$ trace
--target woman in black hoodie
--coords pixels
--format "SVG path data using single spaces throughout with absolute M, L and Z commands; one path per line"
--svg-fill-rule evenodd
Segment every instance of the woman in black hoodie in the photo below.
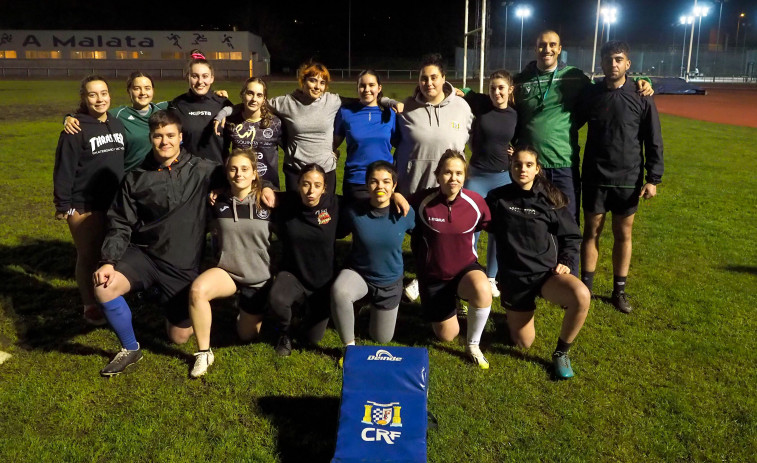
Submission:
M 92 277 L 97 266 L 104 235 L 106 214 L 124 174 L 124 128 L 121 122 L 109 115 L 110 99 L 108 84 L 101 76 L 90 75 L 81 82 L 80 91 L 81 102 L 76 114 L 83 130 L 73 135 L 61 132 L 56 152 L 54 171 L 54 202 L 56 210 L 55 219 L 67 220 L 77 253 L 75 275 L 84 306 L 84 317 L 87 322 L 98 326 L 107 323 L 94 299 Z
M 491 190 L 486 199 L 492 215 L 489 232 L 494 234 L 497 240 L 498 280 L 501 292 L 501 301 L 507 312 L 507 321 L 512 341 L 519 347 L 529 348 L 535 339 L 534 319 L 535 299 L 539 296 L 565 309 L 560 335 L 553 356 L 554 373 L 557 379 L 567 379 L 573 376 L 568 351 L 582 327 L 589 310 L 590 294 L 585 285 L 576 277 L 571 275 L 568 265 L 580 246 L 581 234 L 567 206 L 567 197 L 545 178 L 536 150 L 530 148 L 516 148 L 510 162 L 510 174 L 513 183 Z

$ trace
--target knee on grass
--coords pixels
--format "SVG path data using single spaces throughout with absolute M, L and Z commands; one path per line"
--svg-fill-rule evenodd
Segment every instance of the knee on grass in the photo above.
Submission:
M 166 322 L 166 330 L 167 336 L 171 342 L 178 345 L 185 344 L 191 337 L 193 333 L 193 329 L 191 323 L 188 319 L 187 321 L 183 322 L 178 325 L 175 325 L 167 321 Z

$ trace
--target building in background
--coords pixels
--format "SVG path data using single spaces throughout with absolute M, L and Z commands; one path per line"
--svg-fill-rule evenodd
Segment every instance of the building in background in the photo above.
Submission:
M 0 30 L 0 76 L 53 77 L 77 77 L 94 72 L 113 77 L 125 76 L 135 70 L 150 72 L 154 77 L 182 78 L 184 67 L 193 49 L 199 49 L 213 62 L 217 77 L 234 79 L 268 75 L 270 71 L 270 55 L 260 36 L 244 31 L 183 31 L 177 30 L 153 31 L 31 30 Z

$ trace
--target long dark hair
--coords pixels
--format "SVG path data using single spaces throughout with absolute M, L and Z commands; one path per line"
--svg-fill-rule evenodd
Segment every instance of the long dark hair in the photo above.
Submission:
M 327 185 L 326 174 L 325 170 L 319 165 L 314 163 L 310 163 L 302 167 L 299 173 L 298 178 L 298 185 L 304 175 L 309 172 L 314 171 L 318 172 L 322 177 L 325 186 Z
M 268 92 L 267 85 L 264 80 L 258 77 L 249 77 L 244 83 L 242 87 L 240 92 L 240 96 L 243 96 L 246 91 L 248 84 L 253 83 L 258 83 L 263 87 L 264 91 L 264 101 L 261 107 L 261 117 L 260 128 L 269 128 L 272 122 L 273 115 L 267 101 L 268 97 Z
M 360 85 L 360 81 L 364 75 L 369 75 L 374 76 L 378 85 L 380 86 L 382 85 L 380 77 L 376 71 L 372 69 L 365 69 L 358 74 L 357 81 L 358 86 Z M 381 106 L 380 102 L 379 105 L 382 111 L 382 116 L 381 118 L 383 123 L 388 123 L 391 118 L 391 109 L 387 107 Z M 378 94 L 376 98 L 377 102 L 379 102 L 384 95 L 383 94 L 383 88 Z
M 547 179 L 542 165 L 540 161 L 540 156 L 536 149 L 531 146 L 516 146 L 512 157 L 514 157 L 521 153 L 528 153 L 533 155 L 539 170 L 535 177 L 533 187 L 537 187 L 544 192 L 549 202 L 555 209 L 559 209 L 568 206 L 569 200 L 566 195 L 561 191 L 551 182 Z M 510 162 L 510 171 L 512 175 L 513 162 Z
M 134 71 L 129 75 L 125 84 L 128 92 L 131 88 L 135 79 L 141 77 L 147 78 L 150 82 L 150 83 L 153 88 L 155 87 L 153 79 L 150 75 L 144 72 L 140 71 Z
M 80 113 L 87 114 L 88 110 L 87 106 L 84 100 L 87 93 L 86 87 L 88 83 L 96 81 L 101 81 L 105 83 L 109 92 L 109 85 L 107 81 L 103 76 L 92 74 L 85 77 L 80 83 L 80 87 L 79 92 L 80 98 L 79 105 L 75 112 Z

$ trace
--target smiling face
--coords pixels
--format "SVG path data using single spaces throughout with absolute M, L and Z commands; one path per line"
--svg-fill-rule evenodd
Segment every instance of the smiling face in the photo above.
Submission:
M 560 53 L 561 53 L 562 49 L 559 36 L 555 32 L 549 31 L 542 34 L 537 38 L 536 45 L 536 55 L 537 67 L 542 71 L 551 69 L 557 66 Z
M 302 89 L 303 93 L 307 96 L 312 100 L 316 99 L 323 95 L 326 90 L 327 82 L 322 75 L 311 75 L 306 78 L 303 83 Z
M 176 124 L 168 124 L 161 127 L 159 127 L 150 133 L 150 137 L 153 148 L 153 155 L 156 161 L 165 166 L 169 165 L 180 155 L 182 136 L 181 132 Z
M 133 108 L 139 110 L 145 109 L 153 99 L 154 93 L 152 82 L 148 77 L 136 77 L 132 81 L 128 91 Z
M 105 81 L 97 80 L 86 83 L 84 94 L 82 97 L 82 101 L 87 110 L 88 114 L 96 119 L 103 120 L 107 119 L 107 111 L 110 106 L 110 97 L 108 87 Z
M 188 76 L 188 81 L 191 91 L 197 95 L 202 96 L 208 93 L 214 81 L 214 76 L 212 71 L 209 66 L 203 63 L 194 63 L 191 67 Z
M 392 196 L 396 187 L 396 183 L 393 179 L 391 173 L 382 169 L 375 169 L 370 175 L 368 179 L 367 184 L 369 190 L 371 206 L 379 208 L 386 207 L 389 205 Z
M 423 66 L 420 72 L 419 79 L 419 84 L 420 90 L 426 102 L 433 104 L 437 104 L 441 102 L 445 96 L 443 88 L 446 81 L 444 76 L 438 66 L 433 65 Z
M 253 181 L 257 178 L 258 174 L 256 167 L 248 156 L 242 155 L 232 155 L 227 162 L 226 169 L 228 181 L 232 189 L 232 193 L 236 196 L 246 196 L 251 190 Z
M 493 105 L 497 108 L 502 109 L 507 108 L 509 98 L 513 91 L 513 89 L 505 79 L 491 79 L 489 86 L 489 96 Z
M 299 184 L 299 190 L 303 204 L 310 207 L 314 207 L 318 205 L 321 197 L 324 192 L 326 187 L 324 178 L 320 172 L 312 170 L 305 173 L 300 177 Z
M 449 201 L 455 198 L 462 188 L 465 181 L 465 173 L 466 167 L 465 162 L 457 158 L 451 158 L 446 160 L 439 170 L 436 176 L 441 192 Z
M 378 94 L 382 91 L 382 87 L 378 82 L 376 76 L 369 74 L 365 74 L 358 80 L 358 93 L 362 104 L 368 106 L 378 106 Z
M 257 82 L 249 82 L 242 94 L 242 102 L 244 109 L 244 116 L 247 118 L 261 118 L 261 109 L 265 103 L 266 97 L 266 92 L 264 86 Z
M 510 161 L 510 173 L 513 182 L 525 190 L 530 190 L 532 187 L 536 176 L 540 170 L 535 153 L 528 151 L 519 151 L 514 153 Z

